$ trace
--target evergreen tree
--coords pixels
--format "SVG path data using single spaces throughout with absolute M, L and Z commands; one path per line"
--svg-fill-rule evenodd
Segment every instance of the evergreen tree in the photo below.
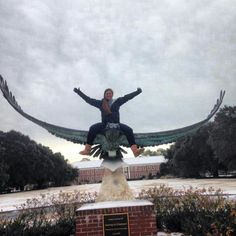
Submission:
M 211 131 L 210 141 L 213 151 L 214 149 L 215 157 L 217 162 L 221 168 L 226 170 L 235 171 L 236 169 L 236 106 L 230 107 L 232 106 L 224 106 L 216 115 L 212 132 Z
M 161 174 L 171 174 L 184 177 L 199 177 L 208 173 L 217 178 L 220 170 L 227 172 L 228 170 L 232 171 L 236 171 L 236 107 L 225 106 L 216 114 L 214 122 L 210 123 L 200 129 L 195 133 L 181 140 L 179 140 L 173 145 L 167 151 L 164 155 L 168 162 L 161 165 Z
M 0 190 L 2 191 L 7 188 L 20 188 L 22 191 L 26 185 L 31 184 L 35 185 L 38 188 L 42 188 L 48 186 L 49 183 L 53 183 L 57 186 L 63 185 L 67 184 L 72 181 L 76 178 L 78 174 L 77 170 L 67 163 L 63 156 L 59 153 L 54 154 L 49 148 L 37 143 L 33 141 L 27 136 L 15 131 L 11 131 L 6 133 L 0 131 Z

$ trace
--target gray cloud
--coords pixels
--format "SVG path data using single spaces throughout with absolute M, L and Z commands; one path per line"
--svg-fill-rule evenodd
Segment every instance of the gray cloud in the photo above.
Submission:
M 235 98 L 236 84 L 235 80 L 236 68 L 235 60 L 236 50 L 235 42 L 236 36 L 235 24 L 236 12 L 236 2 L 228 0 L 201 1 L 167 0 L 134 1 L 130 0 L 98 1 L 58 1 L 0 0 L 0 72 L 7 81 L 13 93 L 24 110 L 33 116 L 51 123 L 71 128 L 86 129 L 101 118 L 98 111 L 82 101 L 73 91 L 73 87 L 79 87 L 91 97 L 101 98 L 104 89 L 111 86 L 115 91 L 115 96 L 121 96 L 134 90 L 141 86 L 144 92 L 121 108 L 121 121 L 133 127 L 135 132 L 147 132 L 178 128 L 191 124 L 204 118 L 212 108 L 221 88 L 226 90 L 225 105 L 235 105 Z M 76 156 L 76 153 L 67 154 L 64 150 L 81 148 L 60 140 L 52 136 L 45 131 L 21 117 L 1 98 L 0 103 L 1 108 L 0 119 L 0 130 L 7 131 L 11 129 L 19 130 L 39 142 L 67 155 Z

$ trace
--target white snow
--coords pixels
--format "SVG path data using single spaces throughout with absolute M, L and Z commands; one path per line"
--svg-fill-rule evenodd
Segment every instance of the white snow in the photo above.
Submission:
M 229 194 L 235 194 L 234 199 L 236 196 L 236 179 L 192 179 L 177 179 L 158 179 L 148 180 L 130 181 L 127 182 L 136 196 L 142 189 L 147 189 L 153 187 L 158 187 L 163 184 L 169 187 L 173 187 L 175 189 L 186 189 L 190 187 L 190 186 L 194 187 L 203 188 L 213 187 L 215 189 L 220 189 Z M 54 188 L 47 188 L 49 189 L 31 191 L 15 193 L 5 194 L 0 195 L 0 212 L 16 210 L 16 206 L 20 206 L 21 204 L 25 203 L 27 199 L 35 198 L 40 197 L 41 194 L 57 194 L 61 191 L 68 193 L 73 193 L 74 191 L 87 192 L 93 193 L 94 192 L 98 192 L 101 184 L 87 184 L 85 185 L 78 185 L 62 187 Z
M 142 206 L 149 206 L 154 204 L 149 201 L 145 200 L 132 200 L 130 201 L 110 201 L 94 203 L 86 204 L 79 208 L 77 211 L 87 210 L 102 209 L 107 208 L 124 207 Z

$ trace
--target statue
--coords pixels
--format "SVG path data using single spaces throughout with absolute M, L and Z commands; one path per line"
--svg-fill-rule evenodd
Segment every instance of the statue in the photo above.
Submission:
M 35 118 L 24 112 L 17 102 L 15 98 L 8 88 L 7 83 L 0 74 L 0 88 L 5 98 L 14 109 L 26 118 L 44 128 L 52 134 L 58 137 L 63 138 L 74 143 L 86 144 L 89 145 L 81 154 L 88 154 L 95 157 L 99 157 L 103 159 L 102 166 L 105 168 L 103 180 L 101 185 L 97 201 L 126 200 L 134 199 L 133 193 L 129 187 L 122 169 L 123 163 L 122 159 L 123 153 L 127 153 L 121 146 L 133 148 L 133 152 L 136 157 L 138 155 L 143 151 L 143 147 L 152 146 L 174 142 L 178 139 L 184 137 L 193 133 L 210 120 L 218 110 L 223 100 L 226 91 L 220 91 L 220 96 L 210 113 L 205 119 L 192 125 L 177 129 L 159 132 L 145 133 L 133 133 L 131 128 L 123 124 L 119 124 L 119 113 L 114 117 L 108 119 L 105 126 L 102 122 L 94 125 L 90 130 L 98 127 L 99 129 L 92 132 L 93 137 L 88 141 L 90 133 L 84 130 L 80 130 L 70 129 L 50 124 Z M 130 99 L 131 99 L 143 91 L 139 88 L 134 92 L 123 97 L 117 99 L 117 102 L 112 100 L 113 92 L 111 89 L 105 90 L 104 97 L 110 96 L 104 103 L 104 99 L 100 100 L 91 99 L 81 92 L 80 89 L 76 88 L 73 90 L 80 95 L 85 101 L 92 105 L 104 110 L 105 116 L 107 112 L 109 118 L 110 113 L 119 111 L 119 106 Z M 117 106 L 116 109 L 108 104 L 110 102 Z M 102 119 L 106 119 L 108 117 L 102 117 Z M 109 94 L 105 95 L 107 91 Z M 138 148 L 139 145 L 142 148 Z
M 153 146 L 174 142 L 178 139 L 193 133 L 210 120 L 215 114 L 218 110 L 223 100 L 226 91 L 221 91 L 220 96 L 210 113 L 206 118 L 199 122 L 182 128 L 171 130 L 158 132 L 142 133 L 134 133 L 135 145 L 142 147 Z M 127 152 L 120 146 L 128 147 L 129 145 L 128 141 L 125 135 L 114 124 L 110 124 L 104 131 L 102 134 L 100 133 L 96 136 L 93 143 L 94 145 L 90 151 L 90 156 L 99 157 L 108 160 L 122 159 L 122 154 Z M 24 112 L 17 102 L 15 98 L 8 88 L 7 83 L 0 74 L 0 88 L 5 98 L 13 108 L 23 116 L 29 120 L 33 122 L 42 127 L 52 134 L 58 137 L 63 138 L 74 143 L 84 144 L 87 141 L 88 131 L 82 130 L 71 129 L 54 125 L 40 120 L 35 118 Z M 141 89 L 137 89 L 132 96 L 138 95 L 141 91 Z M 83 93 L 78 89 L 73 89 L 77 93 Z

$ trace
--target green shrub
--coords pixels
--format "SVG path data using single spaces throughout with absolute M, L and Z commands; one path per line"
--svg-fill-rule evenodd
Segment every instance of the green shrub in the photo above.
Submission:
M 150 199 L 154 204 L 156 208 L 157 223 L 158 229 L 182 232 L 188 235 L 196 236 L 203 235 L 213 235 L 211 233 L 213 226 L 216 228 L 221 235 L 229 235 L 230 231 L 236 232 L 235 220 L 236 210 L 235 202 L 225 198 L 221 190 L 214 190 L 213 188 L 205 189 L 196 189 L 190 188 L 184 191 L 182 190 L 175 190 L 171 188 L 163 185 L 158 188 L 156 187 L 141 191 L 139 198 Z
M 147 190 L 142 190 L 138 197 L 139 198 L 151 200 L 156 206 L 157 225 L 160 230 L 183 232 L 186 235 L 198 236 L 201 235 L 214 236 L 212 235 L 231 236 L 235 235 L 236 229 L 236 203 L 222 196 L 222 191 L 211 188 L 207 189 L 196 189 L 190 188 L 186 190 L 178 190 L 162 185 L 163 186 L 151 188 Z M 66 236 L 75 235 L 75 211 L 81 204 L 85 203 L 94 202 L 97 196 L 97 193 L 82 193 L 75 191 L 70 193 L 61 192 L 57 195 L 46 195 L 42 194 L 39 198 L 34 198 L 21 205 L 18 209 L 20 213 L 13 219 L 9 219 L 5 217 L 0 218 L 0 235 L 11 236 Z
M 81 204 L 90 202 L 94 202 L 97 195 L 96 193 L 81 193 L 77 191 L 73 191 L 75 192 L 67 193 L 61 192 L 57 195 L 41 194 L 40 198 L 28 199 L 25 204 L 22 204 L 18 209 L 20 214 L 13 219 L 9 219 L 5 217 L 0 219 L 0 235 L 13 236 L 67 236 L 75 234 L 75 211 Z

